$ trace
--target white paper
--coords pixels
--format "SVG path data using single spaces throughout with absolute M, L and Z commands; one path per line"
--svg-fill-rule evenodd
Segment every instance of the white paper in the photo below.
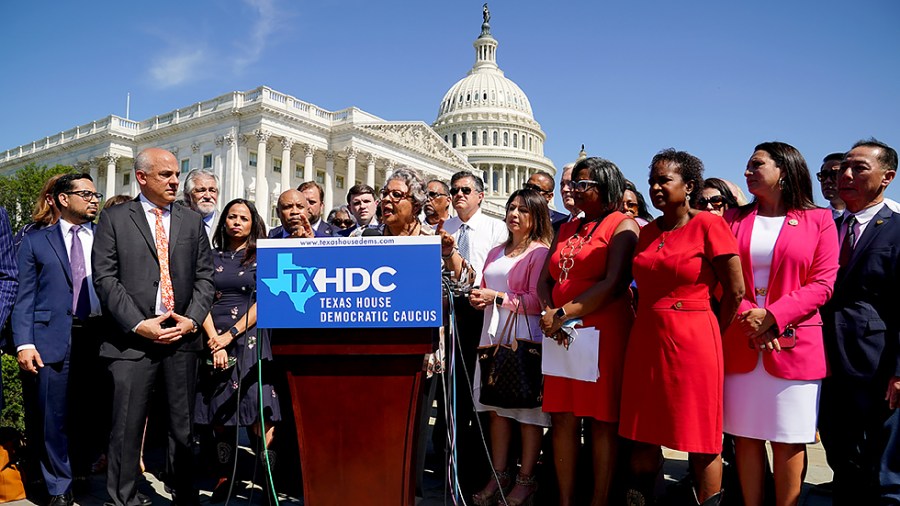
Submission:
M 590 382 L 596 382 L 599 376 L 598 358 L 599 354 L 599 330 L 594 327 L 583 327 L 575 329 L 575 338 L 570 344 L 568 348 L 559 344 L 553 339 L 545 336 L 543 341 L 542 358 L 542 370 L 545 375 L 556 376 Z

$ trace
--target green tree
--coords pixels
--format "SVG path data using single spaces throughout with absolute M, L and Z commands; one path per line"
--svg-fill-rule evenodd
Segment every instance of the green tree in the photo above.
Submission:
M 26 224 L 32 221 L 31 216 L 36 200 L 45 182 L 51 177 L 58 174 L 75 172 L 71 166 L 57 165 L 52 167 L 38 166 L 32 163 L 23 167 L 10 175 L 0 176 L 0 203 L 8 212 L 12 228 L 14 232 Z

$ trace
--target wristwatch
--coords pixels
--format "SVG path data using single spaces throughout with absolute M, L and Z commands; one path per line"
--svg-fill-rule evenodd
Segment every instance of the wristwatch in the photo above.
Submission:
M 498 292 L 495 296 L 494 303 L 499 306 L 502 305 L 504 301 L 504 297 L 502 296 L 502 292 Z
M 556 318 L 561 320 L 565 318 L 567 314 L 563 308 L 564 307 L 561 307 L 556 310 L 555 315 Z
M 237 338 L 240 332 L 239 332 L 237 328 L 233 326 L 233 327 L 230 328 L 229 331 L 233 338 Z
M 191 318 L 189 318 L 190 321 L 192 325 L 191 333 L 196 333 L 199 329 L 199 327 L 196 321 Z

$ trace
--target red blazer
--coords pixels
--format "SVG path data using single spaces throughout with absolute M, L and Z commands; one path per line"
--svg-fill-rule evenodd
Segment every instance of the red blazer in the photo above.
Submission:
M 831 212 L 823 208 L 788 212 L 775 244 L 766 297 L 766 308 L 774 317 L 780 334 L 790 325 L 799 325 L 796 329 L 796 347 L 778 352 L 761 351 L 748 345 L 748 339 L 738 328 L 736 323 L 732 324 L 724 335 L 725 373 L 744 373 L 752 371 L 758 362 L 759 353 L 763 353 L 763 363 L 766 371 L 776 377 L 795 380 L 816 380 L 827 376 L 828 369 L 822 334 L 822 320 L 818 310 L 831 297 L 838 270 L 839 247 L 836 228 Z M 756 285 L 753 278 L 753 268 L 750 256 L 750 242 L 757 209 L 755 205 L 748 210 L 744 208 L 728 210 L 724 217 L 737 238 L 745 287 L 745 295 L 738 309 L 738 313 L 757 307 L 755 292 Z

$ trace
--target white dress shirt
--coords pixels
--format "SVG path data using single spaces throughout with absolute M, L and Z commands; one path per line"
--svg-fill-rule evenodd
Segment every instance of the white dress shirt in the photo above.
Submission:
M 845 211 L 843 215 L 840 237 L 840 241 L 842 242 L 847 233 L 847 225 L 850 216 L 855 216 L 856 220 L 856 229 L 855 240 L 853 246 L 854 248 L 865 231 L 868 225 L 872 220 L 881 210 L 887 203 L 882 202 L 873 206 L 864 209 L 855 214 Z
M 142 193 L 139 198 L 143 208 L 155 246 L 156 234 L 156 215 L 151 211 L 158 207 L 147 199 Z M 163 208 L 162 220 L 165 233 L 167 238 L 170 238 L 171 204 Z M 161 288 L 161 283 L 157 285 L 156 304 L 156 314 L 159 315 L 168 312 L 162 301 Z
M 470 217 L 468 221 L 464 222 L 458 216 L 451 217 L 444 223 L 443 230 L 447 231 L 458 242 L 460 227 L 464 223 L 469 227 L 469 256 L 468 261 L 475 271 L 475 286 L 480 286 L 484 266 L 488 252 L 495 247 L 505 242 L 510 236 L 506 225 L 503 221 L 484 215 L 480 208 Z

